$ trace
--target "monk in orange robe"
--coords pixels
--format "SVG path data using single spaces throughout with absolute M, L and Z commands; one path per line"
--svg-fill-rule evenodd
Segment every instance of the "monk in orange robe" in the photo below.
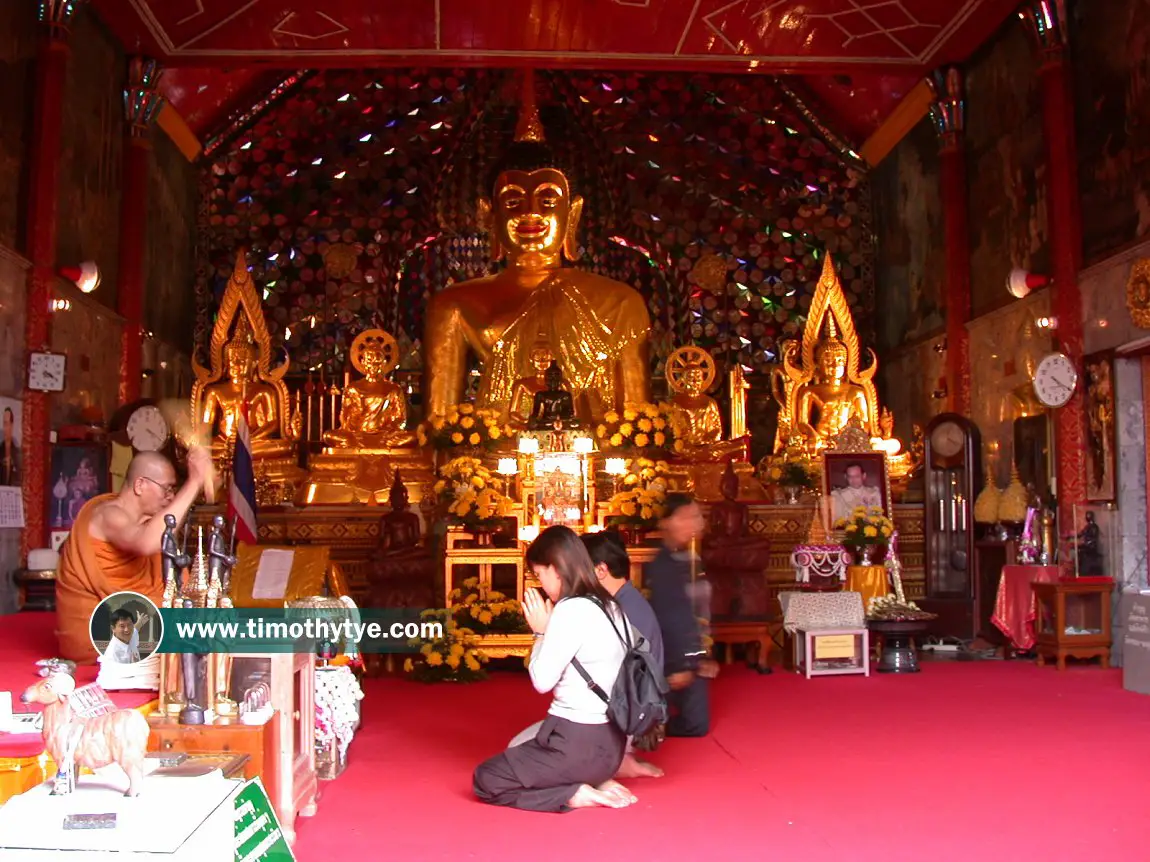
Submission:
M 56 582 L 57 630 L 60 657 L 81 663 L 94 663 L 98 656 L 89 633 L 91 615 L 101 600 L 120 591 L 138 592 L 160 605 L 164 589 L 160 551 L 167 513 L 181 523 L 212 471 L 209 451 L 197 448 L 189 452 L 187 482 L 178 488 L 175 469 L 168 459 L 157 453 L 140 453 L 132 459 L 120 493 L 97 496 L 83 505 L 64 546 Z

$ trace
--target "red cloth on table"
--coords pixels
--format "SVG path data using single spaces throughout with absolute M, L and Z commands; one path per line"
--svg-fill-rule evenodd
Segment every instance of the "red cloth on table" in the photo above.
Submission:
M 22 704 L 18 700 L 25 690 L 40 679 L 36 661 L 58 656 L 56 634 L 57 620 L 55 612 L 23 612 L 3 616 L 4 647 L 0 652 L 0 691 L 12 691 L 14 712 L 39 712 L 43 706 Z M 37 757 L 44 749 L 41 736 L 33 734 L 12 734 L 0 733 L 0 758 Z M 118 708 L 136 708 L 156 699 L 157 693 L 149 691 L 115 691 L 107 693 Z M 77 686 L 95 682 L 99 669 L 98 665 L 77 666 L 76 673 Z
M 1061 570 L 1059 566 L 1007 565 L 1002 570 L 992 623 L 1008 637 L 1015 648 L 1021 651 L 1029 650 L 1035 644 L 1035 630 L 1034 623 L 1037 613 L 1037 604 L 1031 585 L 1036 582 L 1041 583 L 1058 581 Z

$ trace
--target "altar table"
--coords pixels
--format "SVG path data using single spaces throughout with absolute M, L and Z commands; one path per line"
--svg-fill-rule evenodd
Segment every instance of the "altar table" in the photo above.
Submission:
M 992 623 L 1007 636 L 1012 646 L 1017 650 L 1025 652 L 1035 646 L 1035 630 L 1034 623 L 1037 613 L 1037 606 L 1031 584 L 1036 583 L 1049 583 L 1058 581 L 1060 573 L 1059 566 L 1017 565 L 1008 565 L 1003 567 L 998 589 Z
M 846 584 L 843 591 L 850 592 L 858 592 L 861 596 L 865 614 L 869 610 L 871 598 L 887 596 L 889 592 L 886 567 L 882 565 L 863 566 L 857 565 L 849 565 L 846 570 Z

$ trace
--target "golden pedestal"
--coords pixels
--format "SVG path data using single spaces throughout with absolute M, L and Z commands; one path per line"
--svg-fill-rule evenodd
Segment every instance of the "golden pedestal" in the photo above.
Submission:
M 434 467 L 431 455 L 413 448 L 348 449 L 328 448 L 310 461 L 310 471 L 296 498 L 297 505 L 348 505 L 352 504 L 381 505 L 387 503 L 395 472 L 398 468 L 412 504 L 418 506 L 423 499 L 432 495 L 434 482 Z

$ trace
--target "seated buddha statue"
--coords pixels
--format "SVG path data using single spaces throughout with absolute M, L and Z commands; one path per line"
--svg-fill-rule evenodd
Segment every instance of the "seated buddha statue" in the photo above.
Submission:
M 340 415 L 340 427 L 324 433 L 322 439 L 327 446 L 338 448 L 375 449 L 409 446 L 414 442 L 414 434 L 406 430 L 406 395 L 398 385 L 385 378 L 398 363 L 398 346 L 394 338 L 383 330 L 373 329 L 360 333 L 351 346 L 351 363 L 363 375 L 362 379 L 349 383 L 343 393 Z
M 706 393 L 715 379 L 715 362 L 705 350 L 692 346 L 680 347 L 670 355 L 666 365 L 666 376 L 673 395 L 672 401 L 676 409 L 681 439 L 684 444 L 681 454 L 684 460 L 699 462 L 723 461 L 731 459 L 746 460 L 746 438 L 724 441 L 722 418 L 718 403 Z
M 419 494 L 417 502 L 423 498 L 423 490 L 433 483 L 432 457 L 415 446 L 415 434 L 406 430 L 407 408 L 406 395 L 400 386 L 385 378 L 397 364 L 400 349 L 392 335 L 380 329 L 370 329 L 359 334 L 352 343 L 349 354 L 351 364 L 363 377 L 347 384 L 343 392 L 338 428 L 322 433 L 323 452 L 308 459 L 310 471 L 298 494 L 297 503 L 301 505 L 325 505 L 358 503 L 379 504 L 395 493 L 393 475 L 400 466 Z
M 240 315 L 233 335 L 222 351 L 227 378 L 203 386 L 199 419 L 212 436 L 214 456 L 218 457 L 228 449 L 234 438 L 241 406 L 247 402 L 247 421 L 254 458 L 291 455 L 293 443 L 284 432 L 280 393 L 273 384 L 258 375 L 258 349 L 246 316 Z
M 531 351 L 530 360 L 534 371 L 533 375 L 521 378 L 515 382 L 508 406 L 508 417 L 511 424 L 518 428 L 526 428 L 533 413 L 536 394 L 547 389 L 546 373 L 555 358 L 547 342 L 538 342 Z
M 835 337 L 832 321 L 830 337 L 823 341 L 816 353 L 817 369 L 815 379 L 799 395 L 797 403 L 797 427 L 809 441 L 817 446 L 836 437 L 854 419 L 865 428 L 870 424 L 868 400 L 864 389 L 846 379 L 848 352 L 846 345 Z
M 373 607 L 431 607 L 434 603 L 432 578 L 434 571 L 433 557 L 430 549 L 422 545 L 422 526 L 419 516 L 409 509 L 409 494 L 397 468 L 389 494 L 390 510 L 380 519 L 379 534 L 374 570 L 369 578 Z
M 584 203 L 547 145 L 535 101 L 533 77 L 527 73 L 515 140 L 504 154 L 491 186 L 493 198 L 480 202 L 480 213 L 489 228 L 493 258 L 509 264 L 496 275 L 466 281 L 436 292 L 429 302 L 425 324 L 425 373 L 429 415 L 443 415 L 463 399 L 468 375 L 468 352 L 474 352 L 482 365 L 476 406 L 506 411 L 516 382 L 533 375 L 532 350 L 541 339 L 549 344 L 577 405 L 583 393 L 595 394 L 603 410 L 649 399 L 648 334 L 650 324 L 646 302 L 640 293 L 625 284 L 562 264 L 577 259 L 577 230 Z
M 557 362 L 552 361 L 545 373 L 545 388 L 535 393 L 533 400 L 532 412 L 528 427 L 534 430 L 560 430 L 564 428 L 577 428 L 580 424 L 576 417 L 573 397 L 565 387 L 562 372 Z
M 769 565 L 771 546 L 769 540 L 750 534 L 748 506 L 737 500 L 740 482 L 732 464 L 728 463 L 719 483 L 722 499 L 711 504 L 702 544 L 702 557 L 705 569 L 713 590 L 712 609 L 715 614 L 748 615 L 765 616 L 768 608 L 766 571 Z

